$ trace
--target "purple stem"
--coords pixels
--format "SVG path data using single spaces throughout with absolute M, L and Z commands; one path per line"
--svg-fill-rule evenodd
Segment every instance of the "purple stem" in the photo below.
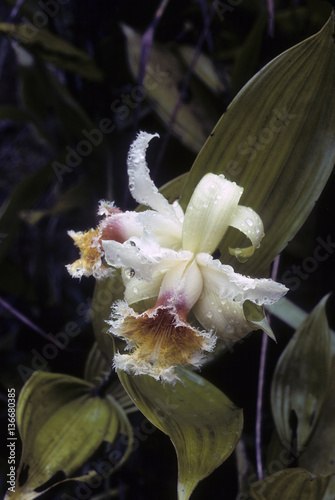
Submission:
M 267 0 L 268 20 L 268 34 L 272 37 L 274 37 L 274 20 L 275 16 L 274 11 L 274 0 Z
M 178 114 L 179 110 L 183 103 L 183 100 L 189 84 L 195 66 L 199 58 L 202 46 L 207 37 L 212 19 L 216 9 L 212 8 L 204 19 L 204 26 L 201 34 L 196 45 L 193 57 L 189 66 L 187 72 L 183 81 L 178 100 L 174 108 L 168 124 L 167 132 L 165 135 L 156 163 L 155 167 L 155 171 L 158 169 L 164 155 L 171 133 L 174 124 Z
M 56 339 L 49 335 L 41 329 L 28 318 L 12 306 L 6 301 L 0 297 L 0 305 L 7 310 L 23 323 L 49 341 L 55 344 L 58 348 L 63 349 L 64 347 L 63 345 L 59 343 Z
M 262 412 L 264 391 L 264 387 L 266 363 L 267 350 L 268 346 L 269 338 L 267 334 L 263 331 L 262 340 L 260 358 L 258 381 L 256 415 L 255 437 L 256 457 L 256 465 L 258 478 L 259 480 L 263 478 L 263 471 L 262 448 Z M 280 256 L 278 255 L 273 262 L 273 266 L 271 274 L 271 278 L 275 280 L 277 276 L 279 264 Z

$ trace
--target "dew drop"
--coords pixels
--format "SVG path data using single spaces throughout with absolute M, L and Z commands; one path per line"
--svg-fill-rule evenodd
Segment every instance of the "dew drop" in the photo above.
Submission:
M 136 295 L 138 293 L 138 289 L 139 288 L 135 287 L 134 286 L 133 291 Z
M 131 240 L 129 242 L 131 246 L 136 246 L 135 242 Z
M 209 318 L 212 318 L 213 314 L 211 311 L 208 311 L 206 315 L 208 319 Z
M 132 268 L 128 268 L 125 270 L 125 274 L 127 278 L 131 278 L 135 276 L 135 270 Z
M 255 223 L 251 220 L 253 219 L 249 219 L 249 218 L 245 220 L 246 224 L 250 227 L 252 227 L 254 224 Z

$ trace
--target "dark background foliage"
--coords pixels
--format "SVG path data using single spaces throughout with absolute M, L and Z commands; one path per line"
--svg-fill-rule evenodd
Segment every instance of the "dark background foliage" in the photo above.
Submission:
M 97 204 L 100 199 L 111 199 L 122 209 L 135 208 L 127 189 L 126 162 L 127 152 L 137 130 L 157 131 L 169 140 L 163 156 L 158 160 L 162 142 L 153 144 L 147 157 L 157 186 L 190 169 L 196 154 L 169 133 L 167 126 L 157 116 L 147 98 L 139 106 L 125 101 L 136 84 L 129 69 L 122 22 L 143 33 L 153 21 L 159 2 L 152 0 L 144 2 L 116 0 L 53 1 L 54 15 L 47 14 L 47 1 L 0 1 L 0 23 L 28 23 L 32 30 L 40 25 L 91 56 L 90 61 L 61 53 L 57 47 L 19 43 L 13 34 L 0 34 L 0 203 L 0 311 L 1 315 L 0 364 L 1 425 L 6 429 L 7 387 L 15 387 L 17 394 L 31 370 L 39 368 L 81 377 L 88 351 L 94 340 L 89 311 L 95 279 L 72 280 L 64 266 L 77 258 L 77 251 L 67 233 L 68 229 L 83 230 L 95 226 Z M 215 98 L 219 117 L 236 92 L 256 72 L 279 53 L 316 32 L 326 20 L 330 10 L 329 3 L 317 0 L 278 0 L 275 4 L 275 17 L 272 35 L 266 25 L 258 40 L 248 38 L 262 12 L 267 13 L 267 0 L 243 0 L 239 2 L 219 2 L 218 6 L 235 4 L 223 14 L 215 9 L 202 49 L 214 63 L 225 84 L 225 91 Z M 334 240 L 334 180 L 332 176 L 315 209 L 295 239 L 282 254 L 277 280 L 293 288 L 287 297 L 308 311 L 327 293 L 334 288 L 334 251 L 312 271 L 301 270 L 305 259 L 313 254 L 318 238 Z M 173 448 L 168 439 L 157 430 L 144 436 L 138 448 L 120 472 L 109 479 L 110 485 L 119 488 L 119 499 L 175 499 L 177 467 Z M 234 402 L 245 409 L 245 437 L 250 460 L 254 461 L 255 408 L 261 335 L 259 331 L 201 373 L 223 390 Z M 213 2 L 170 0 L 156 28 L 155 40 L 173 47 L 183 44 L 197 45 Z M 194 499 L 234 499 L 237 491 L 235 460 L 233 455 L 226 463 L 200 484 L 194 494 Z M 55 170 L 55 162 L 64 165 L 67 148 L 75 149 L 84 138 L 83 130 L 91 130 L 107 117 L 115 126 L 91 152 L 66 171 Z M 271 343 L 268 355 L 264 412 L 264 442 L 266 447 L 273 428 L 268 395 L 275 362 L 293 332 L 274 318 L 273 325 L 279 344 Z M 62 332 L 70 320 L 76 324 L 79 333 L 54 356 L 45 347 L 51 340 L 45 336 Z M 65 490 L 75 497 L 75 485 L 56 488 L 44 497 L 57 500 Z M 6 454 L 4 446 L 1 470 L 1 488 L 5 492 Z M 134 428 L 141 432 L 143 417 L 139 413 L 132 418 Z M 333 328 L 332 303 L 332 298 L 329 303 L 329 317 Z M 248 51 L 250 55 L 241 60 L 237 55 Z M 195 97 L 186 93 L 183 99 L 191 101 Z

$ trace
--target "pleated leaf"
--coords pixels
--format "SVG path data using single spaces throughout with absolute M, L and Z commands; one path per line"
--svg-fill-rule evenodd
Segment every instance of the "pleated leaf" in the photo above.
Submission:
M 325 398 L 316 428 L 308 444 L 307 448 L 298 460 L 298 465 L 308 470 L 314 474 L 335 474 L 335 425 L 334 417 L 335 413 L 335 358 L 333 355 L 331 374 L 331 380 Z M 323 500 L 333 500 L 335 497 L 335 475 L 334 475 L 329 484 Z
M 86 382 L 71 376 L 41 372 L 35 372 L 22 388 L 18 401 L 17 410 L 17 423 L 23 445 L 22 455 L 17 475 L 18 482 L 14 494 L 9 497 L 15 499 L 32 499 L 37 497 L 59 482 L 59 476 L 54 477 L 56 473 L 63 473 L 62 481 L 72 476 L 76 470 L 83 466 L 104 440 L 113 443 L 119 432 L 125 430 L 123 409 L 111 397 L 101 398 L 94 394 L 94 386 Z M 85 476 L 79 478 L 85 481 Z
M 271 406 L 278 434 L 281 440 L 290 443 L 299 453 L 303 451 L 316 425 L 324 401 L 330 378 L 331 364 L 331 341 L 330 332 L 325 311 L 325 307 L 328 296 L 325 296 L 297 330 L 279 359 L 275 371 L 271 389 Z
M 171 438 L 177 453 L 178 461 L 178 500 L 187 500 L 199 481 L 207 476 L 227 459 L 234 449 L 241 435 L 243 424 L 242 410 L 236 407 L 221 391 L 201 377 L 185 369 L 179 369 L 178 374 L 180 381 L 173 386 L 165 385 L 149 376 L 132 376 L 123 371 L 118 372 L 120 380 L 130 396 L 141 411 L 152 423 Z
M 324 476 L 314 476 L 304 469 L 298 468 L 286 469 L 275 474 L 271 475 L 260 481 L 253 483 L 249 492 L 251 500 L 281 500 L 285 499 L 314 500 L 323 500 L 327 487 L 332 478 L 332 475 Z
M 260 247 L 246 263 L 240 264 L 227 253 L 228 246 L 234 248 L 249 245 L 235 229 L 226 234 L 220 248 L 224 262 L 232 265 L 243 274 L 254 275 L 264 275 L 275 257 L 294 236 L 307 218 L 326 183 L 335 162 L 335 94 L 334 90 L 335 52 L 333 37 L 334 21 L 332 16 L 320 32 L 281 54 L 267 65 L 247 83 L 232 102 L 214 129 L 195 161 L 182 194 L 181 203 L 185 208 L 196 185 L 207 172 L 222 174 L 244 188 L 240 204 L 252 207 L 261 217 L 264 223 L 265 235 Z

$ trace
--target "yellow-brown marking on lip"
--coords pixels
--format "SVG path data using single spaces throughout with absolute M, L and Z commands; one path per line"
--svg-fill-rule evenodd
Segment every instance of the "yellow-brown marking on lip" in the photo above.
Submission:
M 136 313 L 125 317 L 117 335 L 123 338 L 129 342 L 129 347 L 132 351 L 131 355 L 134 363 L 152 365 L 154 371 L 158 373 L 173 366 L 193 364 L 192 358 L 205 348 L 208 340 L 201 335 L 201 332 L 180 320 L 177 314 L 167 307 L 156 307 L 140 315 Z

